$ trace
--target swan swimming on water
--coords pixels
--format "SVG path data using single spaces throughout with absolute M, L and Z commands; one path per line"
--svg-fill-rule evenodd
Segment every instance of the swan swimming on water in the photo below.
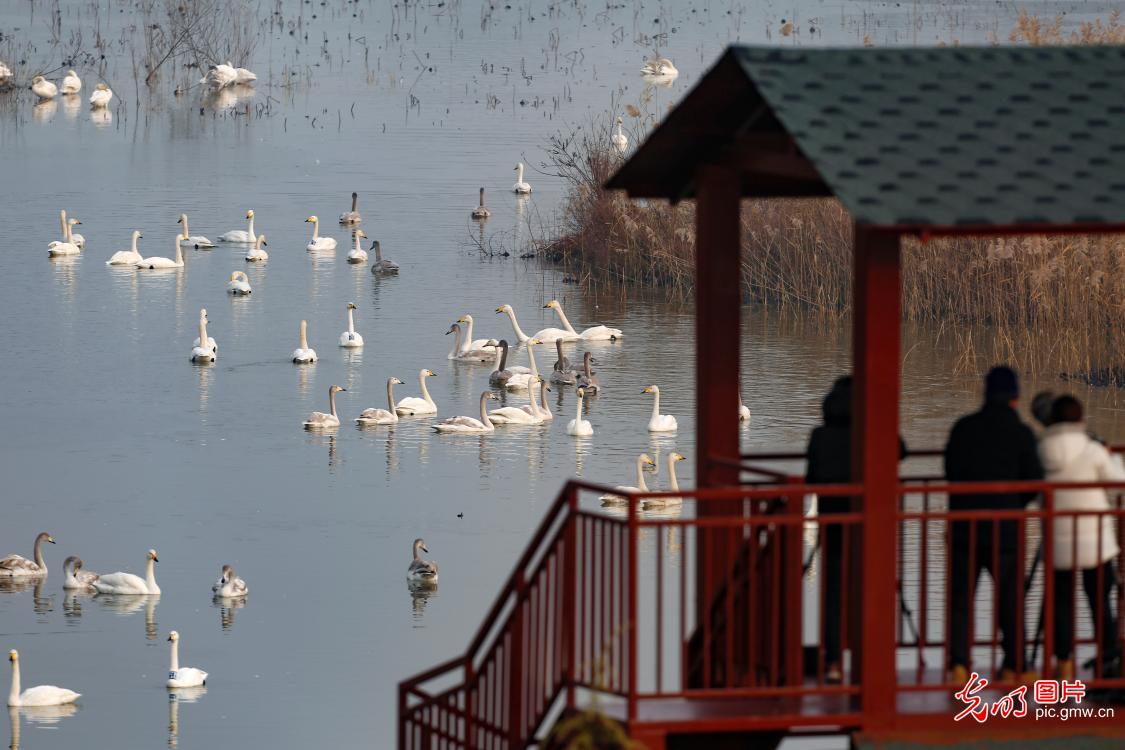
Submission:
M 38 75 L 33 78 L 31 89 L 40 99 L 40 101 L 52 99 L 58 94 L 58 89 L 56 85 L 48 80 L 42 75 Z
M 0 578 L 18 578 L 45 577 L 48 573 L 47 566 L 43 557 L 41 547 L 44 542 L 55 544 L 53 536 L 46 532 L 42 532 L 36 536 L 33 549 L 33 559 L 29 560 L 17 554 L 12 554 L 0 559 Z
M 161 591 L 155 579 L 154 564 L 159 561 L 155 550 L 151 549 L 146 554 L 146 575 L 143 579 L 132 573 L 119 572 L 103 575 L 92 584 L 97 592 L 103 594 L 130 595 L 159 595 Z
M 222 598 L 236 598 L 248 594 L 248 587 L 245 581 L 241 578 L 237 576 L 232 566 L 228 564 L 222 566 L 221 575 L 217 582 L 212 586 L 212 591 L 214 596 Z
M 532 191 L 530 184 L 524 181 L 524 165 L 522 162 L 518 162 L 515 168 L 516 173 L 516 180 L 511 191 L 517 194 L 530 194 Z
M 354 245 L 347 255 L 347 263 L 354 264 L 366 263 L 368 259 L 368 254 L 361 246 L 361 239 L 368 237 L 363 230 L 357 229 L 354 234 Z
M 70 556 L 64 560 L 64 590 L 79 590 L 91 588 L 100 577 L 97 573 L 83 569 L 84 564 L 80 557 Z
M 71 229 L 72 224 L 82 224 L 78 219 L 67 220 L 65 209 L 60 214 L 60 224 L 62 228 L 63 240 L 50 242 L 47 247 L 49 256 L 59 256 L 76 255 L 81 252 L 84 239 L 79 235 L 75 235 Z
M 254 210 L 248 210 L 245 217 L 248 221 L 248 230 L 232 230 L 220 235 L 218 239 L 223 242 L 234 243 L 255 243 L 256 237 L 254 227 Z
M 351 210 L 340 215 L 339 220 L 339 224 L 351 225 L 360 223 L 362 218 L 357 208 L 357 204 L 358 196 L 356 192 L 352 192 L 352 199 Z
M 74 225 L 82 225 L 81 221 L 75 218 L 67 219 L 65 210 L 60 211 L 60 219 L 62 226 L 64 241 L 71 243 L 84 250 L 85 240 L 83 235 L 73 231 Z
M 189 235 L 188 220 L 187 214 L 183 213 L 176 223 L 182 224 L 182 238 L 183 242 L 197 249 L 206 249 L 213 248 L 214 244 L 206 236 L 193 236 Z
M 74 70 L 68 70 L 67 74 L 64 78 L 59 87 L 59 91 L 65 95 L 70 95 L 80 93 L 82 86 L 82 82 Z
M 245 258 L 246 262 L 263 262 L 269 259 L 268 253 L 260 248 L 267 246 L 266 235 L 262 234 L 257 236 L 253 247 L 247 251 Z
M 462 343 L 461 356 L 469 356 L 473 353 L 480 352 L 487 356 L 493 355 L 493 352 L 484 350 L 493 348 L 499 344 L 495 339 L 473 339 L 473 327 L 474 323 L 473 318 L 470 314 L 464 314 L 457 322 L 466 326 L 465 334 L 465 338 Z
M 375 408 L 366 408 L 355 421 L 362 426 L 396 424 L 399 420 L 393 397 L 393 386 L 404 382 L 396 377 L 390 377 L 387 382 L 387 409 Z
M 212 363 L 216 361 L 217 357 L 217 345 L 214 339 L 207 334 L 207 318 L 206 309 L 201 309 L 199 324 L 199 335 L 191 353 L 191 361 L 195 363 Z
M 430 554 L 423 539 L 419 538 L 414 540 L 412 547 L 412 554 L 413 558 L 408 568 L 407 579 L 413 582 L 436 583 L 438 579 L 438 567 L 436 563 L 421 558 L 420 551 Z
M 587 394 L 597 394 L 600 390 L 600 381 L 592 370 L 593 358 L 591 351 L 585 351 L 583 358 L 583 369 L 577 376 L 576 381 L 576 385 L 583 388 Z
M 656 466 L 655 461 L 646 453 L 642 453 L 637 458 L 635 463 L 636 477 L 636 486 L 630 486 L 619 485 L 614 488 L 624 493 L 646 493 L 650 491 L 645 480 L 644 471 L 646 466 Z M 623 505 L 629 501 L 626 496 L 608 493 L 598 497 L 604 505 Z
M 652 414 L 647 426 L 650 432 L 667 432 L 676 431 L 678 427 L 677 422 L 674 416 L 659 413 L 660 401 L 660 388 L 656 385 L 652 385 L 643 389 L 641 393 L 646 394 L 650 393 L 654 395 L 654 402 Z
M 553 370 L 551 376 L 551 382 L 566 385 L 575 385 L 577 378 L 577 373 L 572 366 L 570 361 L 563 352 L 562 347 L 563 342 L 560 338 L 555 340 L 556 347 L 557 359 L 553 366 Z
M 99 83 L 96 86 L 89 99 L 89 102 L 93 108 L 106 108 L 113 97 L 113 93 L 105 83 Z
M 142 233 L 138 230 L 134 230 L 132 234 L 131 246 L 131 250 L 121 250 L 114 253 L 106 263 L 108 265 L 129 265 L 134 266 L 143 260 L 143 256 L 139 252 L 137 246 L 137 240 L 143 237 Z
M 320 237 L 318 233 L 319 223 L 318 216 L 312 215 L 305 220 L 305 223 L 313 223 L 313 234 L 311 240 L 305 248 L 309 251 L 317 252 L 324 251 L 332 251 L 336 249 L 337 243 L 334 238 L 326 237 Z
M 315 350 L 309 347 L 307 337 L 307 320 L 301 320 L 299 331 L 299 347 L 292 352 L 291 358 L 293 362 L 302 364 L 315 363 L 318 359 Z
M 371 245 L 376 257 L 376 261 L 371 270 L 374 275 L 395 275 L 399 273 L 399 268 L 398 264 L 391 260 L 384 259 L 382 256 L 380 241 L 376 240 Z
M 486 391 L 481 394 L 479 404 L 480 419 L 466 416 L 458 416 L 449 418 L 440 423 L 433 425 L 433 429 L 440 433 L 482 433 L 493 432 L 495 428 L 488 416 L 486 406 L 487 400 L 497 400 L 497 396 L 491 391 Z
M 532 337 L 527 335 L 520 326 L 513 308 L 510 304 L 503 304 L 495 310 L 497 314 L 503 313 L 508 316 L 513 327 L 516 337 L 520 343 L 526 343 Z M 573 340 L 570 332 L 563 329 L 553 327 L 542 329 L 533 336 L 545 343 L 550 343 L 559 338 L 566 340 Z
M 579 388 L 576 392 L 577 398 L 577 411 L 576 418 L 570 421 L 567 426 L 567 434 L 578 437 L 584 437 L 593 435 L 592 423 L 582 418 L 582 410 L 585 393 L 583 389 Z
M 491 215 L 489 210 L 485 205 L 485 188 L 482 186 L 479 190 L 479 205 L 471 211 L 471 218 L 478 220 L 488 219 Z
M 242 271 L 235 271 L 231 273 L 228 282 L 228 292 L 231 294 L 244 296 L 252 293 L 252 289 L 250 284 L 248 275 Z
M 399 416 L 413 416 L 437 413 L 437 407 L 429 393 L 426 383 L 426 378 L 437 375 L 432 370 L 422 369 L 419 373 L 419 381 L 422 397 L 406 397 L 400 400 L 394 409 Z
M 8 699 L 8 707 L 17 707 L 52 706 L 74 703 L 82 694 L 71 690 L 50 685 L 43 685 L 29 688 L 21 692 L 21 686 L 19 660 L 19 653 L 14 649 L 9 652 L 8 658 L 12 666 L 11 686 Z
M 740 422 L 749 422 L 751 419 L 751 410 L 743 403 L 740 392 L 738 398 L 738 417 Z
M 198 83 L 206 85 L 213 90 L 218 90 L 234 84 L 237 78 L 237 70 L 231 65 L 221 63 L 210 67 L 207 74 Z
M 167 640 L 171 643 L 170 663 L 166 687 L 171 688 L 187 688 L 205 685 L 208 677 L 208 673 L 200 669 L 192 667 L 180 667 L 178 655 L 179 635 L 177 631 L 172 630 Z
M 302 425 L 307 429 L 317 429 L 334 428 L 340 426 L 340 421 L 337 413 L 335 399 L 335 394 L 341 392 L 346 392 L 346 389 L 334 384 L 329 389 L 329 413 L 317 412 L 312 412 Z
M 508 391 L 525 390 L 531 387 L 534 380 L 539 374 L 533 348 L 543 343 L 536 337 L 529 340 L 526 347 L 529 363 L 529 367 L 510 367 L 512 374 L 504 386 Z
M 175 259 L 158 256 L 143 258 L 135 264 L 138 269 L 165 269 L 182 268 L 184 263 L 181 246 L 181 238 L 178 233 L 175 238 Z
M 529 404 L 520 407 L 506 406 L 489 412 L 489 418 L 496 425 L 509 424 L 518 424 L 533 425 L 540 424 L 545 420 L 536 397 L 538 389 L 534 386 L 543 383 L 544 379 L 540 376 L 536 375 L 533 380 L 532 387 L 529 388 Z
M 211 349 L 217 352 L 217 343 L 213 337 L 206 337 L 206 346 Z M 200 310 L 200 323 L 210 322 L 205 308 Z M 193 342 L 193 347 L 199 347 L 204 340 L 203 338 L 197 337 Z
M 669 491 L 679 491 L 679 486 L 676 474 L 676 464 L 680 461 L 685 460 L 685 456 L 676 452 L 670 452 L 667 458 L 667 468 L 669 476 Z M 662 508 L 670 506 L 683 504 L 683 497 L 672 497 L 650 498 L 642 501 L 642 509 Z
M 353 311 L 358 307 L 353 303 L 348 303 L 347 307 L 348 325 L 348 329 L 340 335 L 339 342 L 339 347 L 352 348 L 358 348 L 363 346 L 364 342 L 362 336 L 355 331 Z
M 551 300 L 543 308 L 548 309 L 553 309 L 558 315 L 564 327 L 570 336 L 567 340 L 608 340 L 615 341 L 623 337 L 623 333 L 620 329 L 612 328 L 602 325 L 597 325 L 586 329 L 579 333 L 571 325 L 563 310 L 561 303 L 557 300 Z

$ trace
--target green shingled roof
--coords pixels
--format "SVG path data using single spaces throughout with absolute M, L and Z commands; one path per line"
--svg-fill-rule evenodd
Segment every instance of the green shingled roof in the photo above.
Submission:
M 1038 48 L 792 49 L 732 47 L 649 139 L 620 171 L 609 184 L 633 193 L 679 198 L 690 193 L 695 164 L 722 159 L 742 140 L 765 134 L 787 133 L 820 179 L 747 185 L 746 195 L 836 194 L 859 224 L 909 230 L 1083 226 L 1125 225 L 1125 47 Z

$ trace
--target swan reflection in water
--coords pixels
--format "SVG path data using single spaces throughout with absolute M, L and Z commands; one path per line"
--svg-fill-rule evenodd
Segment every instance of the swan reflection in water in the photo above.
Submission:
M 223 597 L 215 596 L 212 602 L 212 606 L 220 610 L 220 623 L 223 631 L 229 631 L 234 627 L 235 611 L 246 606 L 247 600 L 247 596 L 235 597 Z
M 179 704 L 184 703 L 197 703 L 206 693 L 208 689 L 204 686 L 169 689 L 168 694 L 169 711 L 168 734 L 168 748 L 174 748 L 178 747 L 179 733 Z
M 411 598 L 412 617 L 415 622 L 414 627 L 425 627 L 423 622 L 426 606 L 430 599 L 436 597 L 438 593 L 438 584 L 421 581 L 408 581 L 407 585 Z
M 74 715 L 79 709 L 77 704 L 71 703 L 62 705 L 48 706 L 18 707 L 9 707 L 8 712 L 10 724 L 10 750 L 19 750 L 21 736 L 21 717 L 29 723 L 49 726 L 57 724 L 63 719 Z
M 120 616 L 128 616 L 136 613 L 143 608 L 145 615 L 145 625 L 146 639 L 152 641 L 158 638 L 158 624 L 155 620 L 155 610 L 160 601 L 160 595 L 130 595 L 98 594 L 92 599 L 106 609 Z
M 0 578 L 0 593 L 7 593 L 16 594 L 31 590 L 32 594 L 33 611 L 37 614 L 44 614 L 53 611 L 53 596 L 43 596 L 45 577 L 38 578 L 26 577 L 24 578 Z

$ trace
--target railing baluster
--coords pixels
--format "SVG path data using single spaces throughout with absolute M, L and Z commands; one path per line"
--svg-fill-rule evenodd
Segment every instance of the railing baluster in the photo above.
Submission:
M 663 573 L 663 539 L 665 526 L 659 523 L 656 527 L 655 573 L 656 577 L 655 628 L 655 636 L 656 694 L 663 693 L 662 671 L 663 667 L 662 653 L 663 637 L 664 603 L 663 588 L 664 584 Z

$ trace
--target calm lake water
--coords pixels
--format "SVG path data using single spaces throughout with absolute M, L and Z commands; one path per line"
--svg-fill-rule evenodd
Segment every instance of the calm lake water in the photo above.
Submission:
M 74 711 L 12 714 L 14 744 L 25 748 L 114 747 L 387 747 L 393 743 L 396 681 L 462 651 L 544 511 L 569 476 L 622 484 L 640 451 L 664 457 L 673 448 L 693 457 L 692 310 L 616 289 L 585 295 L 555 270 L 518 257 L 521 243 L 551 223 L 563 185 L 537 170 L 547 136 L 642 99 L 640 65 L 657 45 L 683 72 L 672 87 L 649 92 L 657 114 L 676 101 L 727 43 L 904 44 L 1007 38 L 1015 10 L 989 2 L 595 3 L 512 0 L 508 3 L 278 2 L 279 23 L 263 23 L 251 66 L 260 74 L 257 90 L 228 110 L 198 94 L 136 96 L 126 28 L 142 20 L 132 2 L 62 0 L 55 34 L 47 2 L 0 4 L 0 60 L 13 64 L 22 83 L 37 69 L 56 69 L 78 43 L 90 52 L 97 34 L 108 40 L 103 74 L 120 96 L 107 117 L 92 116 L 85 102 L 99 71 L 87 64 L 82 102 L 39 107 L 27 90 L 0 95 L 0 318 L 0 350 L 8 353 L 0 377 L 0 467 L 6 480 L 0 552 L 30 555 L 32 539 L 46 529 L 59 541 L 45 550 L 51 575 L 42 586 L 0 594 L 0 649 L 19 648 L 25 686 L 53 682 L 85 693 Z M 442 416 L 473 413 L 491 367 L 449 363 L 449 323 L 471 312 L 476 336 L 513 337 L 497 305 L 511 303 L 528 332 L 558 323 L 542 304 L 560 298 L 576 326 L 600 322 L 625 329 L 625 340 L 592 346 L 605 391 L 588 405 L 595 436 L 579 443 L 564 433 L 575 407 L 573 388 L 555 388 L 550 426 L 502 429 L 489 436 L 437 436 L 421 418 L 391 428 L 357 430 L 350 421 L 367 406 L 384 406 L 386 378 L 402 378 L 395 397 L 416 394 L 419 368 L 437 372 L 429 384 Z M 849 367 L 846 335 L 747 310 L 742 395 L 755 414 L 743 437 L 747 448 L 802 448 L 830 382 Z M 924 330 L 908 341 L 902 430 L 911 446 L 940 446 L 954 414 L 974 407 L 979 387 Z M 139 228 L 144 255 L 172 255 L 179 213 L 188 212 L 193 235 L 244 228 L 247 208 L 268 238 L 269 263 L 247 267 L 241 245 L 187 252 L 185 269 L 168 272 L 111 271 L 103 262 Z M 147 548 L 157 549 L 161 599 L 131 602 L 63 593 L 61 561 L 76 553 L 96 572 L 141 571 Z M 351 237 L 335 221 L 358 190 L 364 231 L 403 267 L 399 278 L 380 279 L 344 261 Z M 206 690 L 171 702 L 164 687 L 169 629 L 181 632 L 181 661 L 212 672 Z M 422 536 L 442 569 L 440 586 L 427 596 L 412 595 L 404 578 L 412 539 Z M 87 248 L 77 259 L 46 259 L 62 207 L 81 220 Z M 228 610 L 211 602 L 210 587 L 223 563 L 232 563 L 253 589 L 244 606 Z M 1090 391 L 1093 427 L 1109 439 L 1125 438 L 1116 392 Z M 348 388 L 337 401 L 345 424 L 334 434 L 308 434 L 300 425 L 310 410 L 325 410 L 331 383 Z M 651 401 L 639 391 L 652 382 L 662 387 L 662 409 L 679 418 L 679 433 L 654 439 L 644 430 Z M 221 351 L 215 366 L 198 368 L 188 361 L 202 306 Z M 482 234 L 487 246 L 513 249 L 511 257 L 481 254 L 469 213 L 483 184 L 493 213 Z M 1046 15 L 1067 12 L 1068 25 L 1104 14 L 1111 3 L 1031 3 Z M 341 245 L 333 256 L 306 253 L 309 214 Z M 304 317 L 319 363 L 298 367 L 287 360 Z M 347 302 L 355 302 L 364 350 L 338 349 Z M 536 192 L 523 201 L 506 192 L 521 158 Z M 229 298 L 225 280 L 245 269 L 255 290 L 250 298 Z M 554 350 L 542 347 L 538 365 L 549 371 Z M 782 37 L 782 21 L 793 17 L 798 34 Z M 679 479 L 692 484 L 691 460 Z

